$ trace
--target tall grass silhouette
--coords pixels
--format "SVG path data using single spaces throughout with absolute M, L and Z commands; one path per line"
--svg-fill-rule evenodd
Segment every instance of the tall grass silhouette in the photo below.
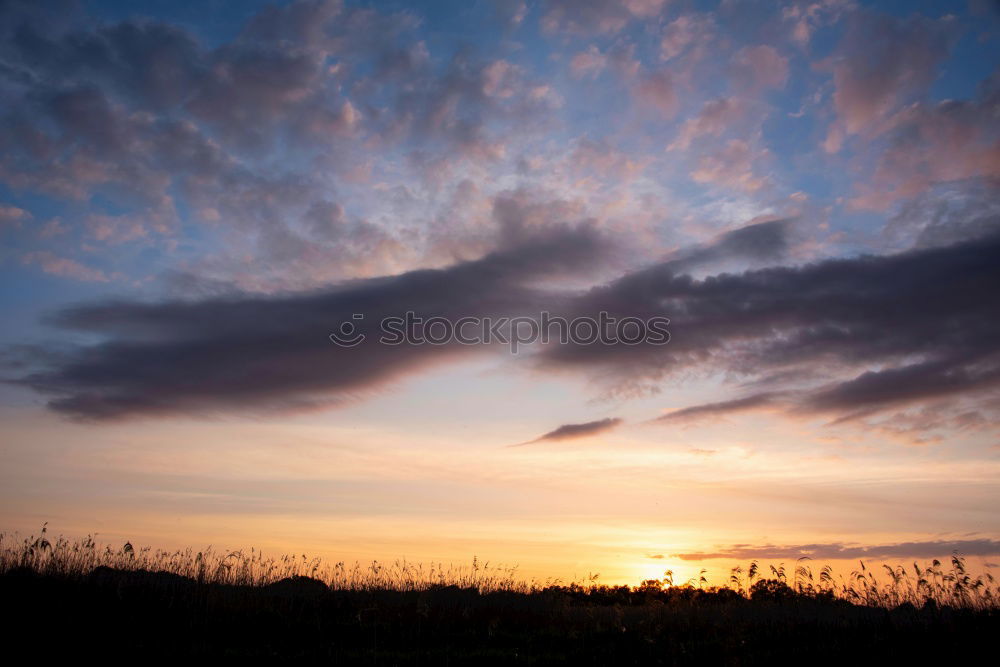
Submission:
M 64 578 L 84 578 L 101 568 L 124 572 L 153 572 L 181 576 L 202 584 L 261 587 L 304 576 L 321 582 L 334 591 L 419 591 L 443 587 L 475 590 L 481 593 L 506 592 L 527 594 L 557 590 L 598 597 L 611 594 L 692 591 L 733 594 L 750 599 L 776 599 L 793 596 L 825 600 L 838 600 L 869 607 L 934 606 L 976 610 L 1000 609 L 1000 587 L 991 572 L 970 574 L 965 559 L 955 554 L 946 565 L 936 558 L 922 566 L 915 561 L 910 568 L 885 564 L 878 571 L 862 563 L 848 574 L 836 574 L 833 566 L 825 565 L 815 571 L 806 558 L 799 559 L 791 570 L 783 564 L 768 565 L 770 576 L 762 576 L 759 562 L 732 568 L 727 584 L 712 587 L 703 569 L 698 577 L 676 586 L 671 570 L 666 571 L 663 578 L 646 580 L 635 586 L 609 586 L 598 583 L 598 577 L 564 584 L 558 579 L 520 579 L 517 567 L 481 561 L 475 556 L 470 565 L 420 564 L 401 559 L 390 562 L 374 561 L 367 564 L 338 562 L 330 563 L 301 554 L 270 557 L 258 550 L 220 551 L 211 548 L 168 551 L 134 546 L 128 541 L 120 546 L 99 543 L 91 536 L 78 540 L 48 537 L 47 525 L 37 534 L 22 539 L 0 532 L 0 575 L 19 568 L 43 575 Z
M 256 549 L 236 551 L 186 549 L 171 551 L 50 536 L 45 526 L 37 536 L 0 535 L 0 596 L 10 613 L 4 625 L 10 643 L 34 647 L 37 660 L 75 659 L 96 647 L 103 656 L 132 661 L 154 657 L 193 660 L 246 658 L 274 662 L 392 665 L 524 664 L 623 665 L 719 665 L 834 664 L 860 660 L 863 664 L 958 664 L 984 653 L 1000 630 L 997 584 L 990 573 L 973 575 L 961 557 L 904 568 L 888 566 L 873 569 L 864 563 L 845 575 L 802 559 L 791 566 L 754 563 L 732 569 L 725 585 L 712 585 L 705 573 L 679 584 L 670 573 L 632 585 L 603 585 L 596 574 L 582 581 L 524 580 L 515 568 L 473 559 L 469 566 L 422 565 L 403 560 L 363 564 L 329 563 L 300 554 L 271 558 Z
M 172 551 L 133 546 L 129 541 L 119 546 L 99 543 L 91 536 L 74 541 L 61 536 L 50 539 L 45 525 L 39 534 L 20 539 L 0 532 L 0 575 L 19 567 L 44 575 L 65 578 L 82 578 L 101 567 L 128 572 L 161 572 L 189 578 L 199 583 L 239 586 L 266 586 L 288 578 L 307 577 L 321 581 L 333 590 L 368 591 L 382 590 L 415 591 L 437 586 L 452 586 L 484 592 L 501 591 L 530 592 L 554 583 L 558 580 L 526 581 L 517 578 L 517 568 L 481 561 L 475 556 L 470 565 L 421 564 L 399 559 L 389 563 L 375 560 L 367 564 L 339 562 L 329 563 L 302 554 L 271 557 L 256 549 L 221 552 L 211 547 L 198 551 L 189 548 Z

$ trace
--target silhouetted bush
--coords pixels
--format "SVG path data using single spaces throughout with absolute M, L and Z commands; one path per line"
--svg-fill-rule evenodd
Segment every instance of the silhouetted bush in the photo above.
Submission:
M 762 579 L 753 584 L 750 590 L 750 596 L 751 600 L 760 601 L 767 601 L 778 602 L 791 600 L 798 596 L 793 589 L 783 582 L 775 579 Z

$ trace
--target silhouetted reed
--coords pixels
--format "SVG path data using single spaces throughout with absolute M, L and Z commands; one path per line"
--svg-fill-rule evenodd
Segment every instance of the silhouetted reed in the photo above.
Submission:
M 517 577 L 517 568 L 480 561 L 475 557 L 469 566 L 413 563 L 401 558 L 390 563 L 375 560 L 366 565 L 341 562 L 329 563 L 303 555 L 265 556 L 260 550 L 219 551 L 211 547 L 198 551 L 191 549 L 169 551 L 133 546 L 130 542 L 114 547 L 108 544 L 100 544 L 91 536 L 78 540 L 70 540 L 61 536 L 51 540 L 44 525 L 40 534 L 21 539 L 0 532 L 0 574 L 16 568 L 26 568 L 43 575 L 62 577 L 85 577 L 100 566 L 123 571 L 164 572 L 189 578 L 199 583 L 241 586 L 265 586 L 284 579 L 303 576 L 322 581 L 334 590 L 373 591 L 378 590 L 413 591 L 439 586 L 452 586 L 484 592 L 501 591 L 529 592 L 555 582 L 523 581 Z
M 769 565 L 770 577 L 762 577 L 758 561 L 731 570 L 727 586 L 710 586 L 704 572 L 681 585 L 675 585 L 672 571 L 665 571 L 663 579 L 649 579 L 634 587 L 602 585 L 595 575 L 585 581 L 563 584 L 558 580 L 525 580 L 518 576 L 517 568 L 473 559 L 470 566 L 413 563 L 405 560 L 347 564 L 343 562 L 329 563 L 301 554 L 270 558 L 257 549 L 229 551 L 183 549 L 171 551 L 137 548 L 128 542 L 119 547 L 97 543 L 92 536 L 76 541 L 61 537 L 50 539 L 45 525 L 38 535 L 21 539 L 0 533 L 0 575 L 20 567 L 43 575 L 64 578 L 84 578 L 100 567 L 125 572 L 155 572 L 181 576 L 203 584 L 262 587 L 290 578 L 305 577 L 321 581 L 334 591 L 424 591 L 435 588 L 452 587 L 487 593 L 501 592 L 520 593 L 560 592 L 597 599 L 635 595 L 672 597 L 708 594 L 756 599 L 794 598 L 850 602 L 855 605 L 893 609 L 904 605 L 945 607 L 975 610 L 1000 609 L 1000 588 L 991 572 L 971 575 L 963 558 L 955 554 L 947 567 L 936 559 L 922 567 L 914 561 L 911 569 L 899 566 L 882 565 L 883 578 L 861 561 L 859 568 L 839 576 L 829 564 L 821 567 L 816 575 L 807 558 L 800 559 L 790 572 L 784 564 Z

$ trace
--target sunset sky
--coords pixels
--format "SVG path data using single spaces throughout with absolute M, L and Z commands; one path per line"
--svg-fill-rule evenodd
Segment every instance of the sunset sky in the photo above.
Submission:
M 803 0 L 488 0 L 414 2 L 158 0 L 0 2 L 0 374 L 0 531 L 61 533 L 164 547 L 260 548 L 340 559 L 515 563 L 526 577 L 636 582 L 672 569 L 682 581 L 706 567 L 719 584 L 729 566 L 750 561 L 909 562 L 961 552 L 981 567 L 1000 560 L 1000 14 L 997 2 Z M 504 344 L 385 345 L 375 335 L 379 320 L 409 312 L 442 317 L 667 317 L 667 345 L 536 343 L 512 353 Z M 328 338 L 345 322 L 357 323 L 367 339 L 348 349 Z

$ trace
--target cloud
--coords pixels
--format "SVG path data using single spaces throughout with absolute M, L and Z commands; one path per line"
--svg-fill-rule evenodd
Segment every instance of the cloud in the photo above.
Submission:
M 731 139 L 724 146 L 702 155 L 690 175 L 695 182 L 718 185 L 733 189 L 752 193 L 764 188 L 769 182 L 768 178 L 757 173 L 756 164 L 770 156 L 770 152 L 765 148 L 756 148 L 743 139 Z
M 37 350 L 33 357 L 41 363 L 17 382 L 51 397 L 49 408 L 72 417 L 87 420 L 180 414 L 199 415 L 315 409 L 353 400 L 408 373 L 483 349 L 454 343 L 446 345 L 390 345 L 379 342 L 381 319 L 413 311 L 423 317 L 512 316 L 537 314 L 546 303 L 544 293 L 526 283 L 591 266 L 604 250 L 600 237 L 589 227 L 547 230 L 532 235 L 524 244 L 444 269 L 415 271 L 395 276 L 353 282 L 316 291 L 271 296 L 235 294 L 198 300 L 153 303 L 117 302 L 72 308 L 57 313 L 50 322 L 64 329 L 91 332 L 101 342 L 57 351 Z M 327 336 L 356 313 L 365 315 L 357 330 L 369 338 L 351 349 L 334 345 Z
M 670 422 L 685 421 L 757 409 L 774 405 L 776 395 L 769 392 L 764 392 L 737 399 L 703 404 L 676 410 L 656 418 L 653 422 Z
M 991 556 L 1000 554 L 1000 541 L 990 539 L 948 540 L 905 542 L 880 545 L 856 545 L 841 543 L 824 543 L 793 545 L 750 545 L 746 544 L 732 545 L 713 552 L 697 552 L 673 554 L 669 557 L 689 561 L 696 561 L 713 559 L 752 560 L 767 560 L 796 559 L 806 557 L 813 559 L 844 560 L 900 558 L 939 558 L 957 554 L 964 557 L 977 556 Z
M 383 317 L 412 310 L 443 317 L 532 315 L 545 310 L 561 316 L 668 317 L 672 323 L 670 344 L 606 345 L 561 344 L 538 347 L 528 360 L 543 369 L 579 372 L 616 392 L 647 391 L 672 378 L 723 371 L 755 392 L 735 399 L 684 408 L 661 417 L 663 423 L 769 407 L 791 414 L 817 415 L 894 432 L 928 434 L 939 427 L 987 428 L 1000 405 L 1000 313 L 993 297 L 1000 286 L 1000 236 L 993 235 L 957 244 L 793 266 L 774 266 L 787 254 L 789 221 L 770 220 L 733 230 L 700 247 L 677 252 L 666 261 L 582 292 L 542 286 L 553 276 L 593 269 L 595 258 L 614 258 L 616 248 L 587 224 L 553 225 L 545 220 L 573 215 L 513 194 L 496 202 L 501 251 L 442 269 L 411 272 L 306 292 L 266 296 L 235 293 L 196 300 L 147 304 L 122 302 L 64 310 L 52 320 L 58 327 L 95 333 L 102 342 L 48 355 L 45 364 L 19 381 L 51 397 L 51 408 L 79 418 L 282 410 L 322 407 L 356 399 L 407 374 L 481 349 L 474 346 L 382 346 L 373 338 L 355 349 L 336 348 L 325 335 L 360 311 L 371 328 Z M 314 214 L 335 235 L 343 222 L 339 208 L 330 206 Z M 708 268 L 772 263 L 771 267 L 738 273 L 706 274 Z M 63 263 L 50 266 L 89 279 L 102 279 Z
M 782 9 L 782 19 L 791 24 L 791 39 L 803 48 L 808 46 L 814 33 L 817 28 L 836 22 L 843 13 L 855 9 L 855 0 L 794 0 Z
M 677 92 L 669 71 L 662 69 L 644 73 L 636 84 L 635 94 L 640 102 L 657 111 L 665 117 L 669 118 L 675 114 L 678 104 Z
M 942 246 L 994 234 L 1000 231 L 1000 179 L 974 178 L 958 181 L 951 181 L 932 186 L 927 191 L 905 201 L 888 221 L 883 229 L 883 238 L 888 247 L 896 249 Z
M 788 59 L 780 54 L 774 47 L 767 45 L 757 45 L 742 48 L 733 56 L 731 64 L 732 70 L 731 75 L 737 88 L 743 88 L 752 91 L 767 89 L 778 89 L 783 88 L 788 77 Z
M 103 342 L 48 356 L 46 364 L 19 381 L 51 397 L 53 409 L 81 418 L 113 418 L 132 415 L 281 410 L 330 405 L 359 397 L 406 374 L 480 349 L 461 346 L 387 348 L 373 340 L 347 351 L 329 343 L 325 336 L 356 312 L 366 313 L 366 325 L 411 310 L 444 317 L 537 315 L 542 309 L 561 316 L 669 317 L 672 338 L 668 345 L 547 345 L 528 358 L 543 369 L 575 370 L 618 391 L 645 391 L 674 376 L 724 371 L 756 390 L 746 397 L 679 409 L 660 418 L 667 423 L 770 406 L 790 414 L 827 415 L 838 421 L 925 434 L 942 427 L 988 428 L 1000 393 L 1000 314 L 993 296 L 1000 287 L 1000 236 L 906 252 L 692 277 L 689 272 L 707 267 L 778 261 L 786 254 L 788 221 L 771 220 L 734 230 L 701 247 L 678 252 L 664 262 L 581 293 L 540 287 L 550 276 L 592 267 L 594 258 L 613 258 L 615 250 L 590 227 L 543 224 L 551 209 L 515 199 L 497 202 L 503 250 L 440 270 L 412 272 L 308 292 L 260 296 L 235 294 L 198 300 L 145 304 L 123 302 L 65 310 L 52 321 L 60 327 L 97 333 Z M 338 208 L 316 213 L 335 229 L 341 222 Z
M 703 269 L 734 260 L 739 260 L 757 264 L 777 261 L 785 257 L 789 249 L 789 232 L 793 225 L 790 219 L 772 219 L 755 222 L 721 234 L 707 243 L 679 251 L 670 257 L 669 266 L 678 273 L 688 273 L 695 269 Z
M 22 223 L 33 218 L 32 214 L 28 211 L 17 206 L 0 204 L 0 226 L 20 227 Z
M 880 416 L 890 418 L 921 409 L 920 431 L 944 426 L 963 413 L 996 415 L 1000 388 L 1000 310 L 993 295 L 1000 286 L 1000 234 L 966 242 L 887 255 L 828 260 L 801 266 L 781 266 L 693 279 L 669 261 L 625 276 L 576 300 L 573 313 L 607 312 L 615 316 L 670 317 L 671 340 L 669 345 L 595 346 L 569 344 L 544 349 L 539 360 L 543 367 L 579 370 L 604 379 L 616 391 L 642 391 L 657 387 L 662 381 L 694 373 L 725 373 L 757 385 L 757 392 L 789 393 L 785 406 L 790 414 L 826 415 L 862 423 Z M 738 402 L 695 407 L 687 415 L 748 407 Z
M 650 18 L 656 16 L 668 0 L 548 0 L 545 4 L 546 10 L 541 19 L 541 27 L 548 32 L 566 32 L 580 34 L 603 33 L 616 33 L 620 31 L 634 19 Z
M 594 141 L 585 137 L 578 140 L 567 159 L 569 168 L 577 172 L 590 173 L 596 176 L 594 187 L 606 187 L 606 183 L 618 181 L 628 181 L 641 173 L 645 167 L 648 161 L 631 153 L 618 149 L 604 141 Z
M 995 281 L 968 239 L 979 239 L 981 253 L 993 248 L 997 167 L 997 75 L 988 78 L 970 100 L 930 101 L 929 86 L 952 46 L 955 20 L 885 16 L 832 0 L 786 3 L 764 32 L 732 30 L 733 7 L 702 15 L 655 0 L 547 2 L 529 12 L 523 2 L 503 2 L 485 13 L 508 16 L 506 29 L 535 18 L 557 33 L 549 59 L 504 39 L 462 47 L 422 25 L 418 15 L 330 0 L 288 3 L 263 9 L 225 40 L 205 40 L 193 29 L 151 18 L 113 21 L 4 2 L 0 33 L 0 181 L 18 207 L 0 207 L 5 229 L 27 266 L 89 281 L 113 280 L 107 257 L 135 272 L 135 284 L 166 272 L 165 287 L 195 303 L 230 308 L 238 321 L 254 303 L 275 311 L 310 294 L 329 294 L 331 314 L 347 315 L 345 277 L 401 286 L 414 279 L 414 266 L 458 273 L 472 258 L 526 252 L 567 227 L 589 225 L 638 250 L 616 264 L 623 276 L 582 272 L 561 289 L 509 279 L 507 311 L 541 305 L 572 315 L 598 312 L 671 317 L 676 338 L 666 348 L 539 349 L 536 361 L 603 379 L 615 391 L 637 391 L 688 374 L 725 372 L 743 383 L 725 395 L 742 401 L 749 385 L 802 365 L 799 379 L 754 385 L 752 391 L 784 396 L 773 408 L 852 421 L 876 418 L 927 428 L 954 418 L 971 425 L 990 421 L 996 359 L 986 342 L 994 332 L 982 287 Z M 719 220 L 698 220 L 691 210 L 756 209 L 743 218 L 788 205 L 777 183 L 782 163 L 800 158 L 794 136 L 776 139 L 759 94 L 789 85 L 789 94 L 816 92 L 816 106 L 832 91 L 839 138 L 858 137 L 844 153 L 860 182 L 853 193 L 808 191 L 808 207 L 894 208 L 885 246 L 899 253 L 797 266 L 793 230 L 811 226 L 826 231 L 827 218 L 765 221 L 663 257 L 662 249 L 683 233 L 703 238 L 719 228 Z M 100 344 L 51 361 L 46 391 L 71 403 L 135 393 L 139 414 L 148 388 L 133 377 L 116 385 L 118 353 L 152 343 L 124 331 L 96 329 Z M 816 29 L 850 12 L 850 23 L 834 54 L 819 67 L 833 76 L 819 91 L 802 90 L 813 80 L 788 42 L 746 43 L 745 36 L 794 31 L 803 47 Z M 400 375 L 373 362 L 352 383 L 314 389 L 283 377 L 293 400 L 340 400 Z M 605 107 L 587 104 L 593 82 L 628 94 L 642 111 L 606 122 Z M 213 411 L 272 406 L 268 392 L 237 402 L 223 384 L 204 390 Z M 160 304 L 164 320 L 193 331 L 202 321 L 170 301 Z M 178 391 L 160 400 L 164 414 L 198 407 Z M 164 354 L 188 354 L 164 326 Z M 248 323 L 246 347 L 268 356 Z M 958 258 L 969 260 L 981 283 L 963 277 Z M 680 111 L 693 113 L 679 124 L 665 123 Z M 921 319 L 918 304 L 940 327 Z M 653 256 L 664 261 L 636 271 Z M 107 311 L 111 320 L 134 310 Z M 672 139 L 670 156 L 657 149 Z M 559 265 L 563 246 L 549 258 Z
M 526 2 L 523 0 L 494 0 L 493 4 L 495 14 L 502 25 L 509 29 L 515 28 L 521 25 L 527 13 L 528 9 Z
M 921 95 L 937 75 L 937 68 L 949 52 L 954 26 L 950 17 L 934 20 L 919 15 L 904 19 L 865 11 L 853 13 L 832 65 L 834 84 L 833 102 L 839 120 L 831 128 L 825 144 L 827 151 L 838 152 L 844 137 L 876 131 L 877 123 L 897 109 L 899 105 Z
M 443 250 L 435 245 L 447 235 L 428 233 L 427 218 L 438 194 L 423 191 L 404 215 L 387 212 L 371 180 L 446 182 L 456 174 L 479 177 L 508 155 L 509 145 L 547 126 L 549 114 L 563 102 L 556 90 L 515 63 L 469 48 L 432 54 L 419 31 L 420 21 L 411 13 L 352 7 L 330 0 L 268 7 L 251 17 L 234 38 L 213 44 L 184 27 L 149 18 L 106 23 L 80 16 L 68 23 L 16 3 L 3 5 L 0 86 L 4 109 L 0 124 L 0 182 L 12 190 L 57 199 L 70 241 L 120 246 L 115 251 L 145 265 L 139 253 L 163 257 L 171 273 L 200 273 L 202 282 L 228 281 L 248 290 L 271 291 L 317 286 L 338 279 L 395 272 L 427 264 Z M 346 211 L 335 237 L 319 235 L 310 210 L 330 201 Z
M 587 50 L 579 52 L 573 56 L 570 62 L 570 70 L 575 78 L 595 77 L 601 73 L 606 68 L 608 59 L 596 46 L 590 45 Z
M 687 52 L 689 60 L 696 61 L 707 55 L 715 29 L 714 19 L 711 14 L 686 13 L 679 16 L 671 22 L 664 28 L 660 41 L 660 56 L 662 60 L 672 60 Z
M 896 201 L 920 195 L 939 183 L 977 179 L 993 182 L 1000 180 L 1000 129 L 995 121 L 996 111 L 1000 104 L 1000 68 L 980 84 L 976 97 L 969 100 L 948 100 L 933 104 L 921 102 L 910 105 L 884 120 L 881 138 L 870 177 L 856 186 L 857 193 L 850 201 L 851 206 L 860 209 L 883 210 Z
M 685 150 L 691 146 L 692 142 L 703 137 L 718 137 L 737 126 L 739 122 L 745 118 L 746 112 L 745 106 L 738 98 L 718 98 L 707 101 L 696 115 L 685 120 L 675 140 L 668 146 L 668 150 Z
M 104 271 L 87 266 L 72 259 L 59 256 L 47 251 L 35 251 L 24 254 L 21 258 L 22 263 L 26 265 L 38 265 L 47 274 L 68 278 L 84 282 L 107 282 L 111 279 Z
M 590 422 L 574 424 L 565 424 L 535 439 L 515 446 L 519 446 L 541 442 L 556 441 L 584 438 L 606 432 L 619 426 L 624 421 L 619 418 L 607 418 Z

